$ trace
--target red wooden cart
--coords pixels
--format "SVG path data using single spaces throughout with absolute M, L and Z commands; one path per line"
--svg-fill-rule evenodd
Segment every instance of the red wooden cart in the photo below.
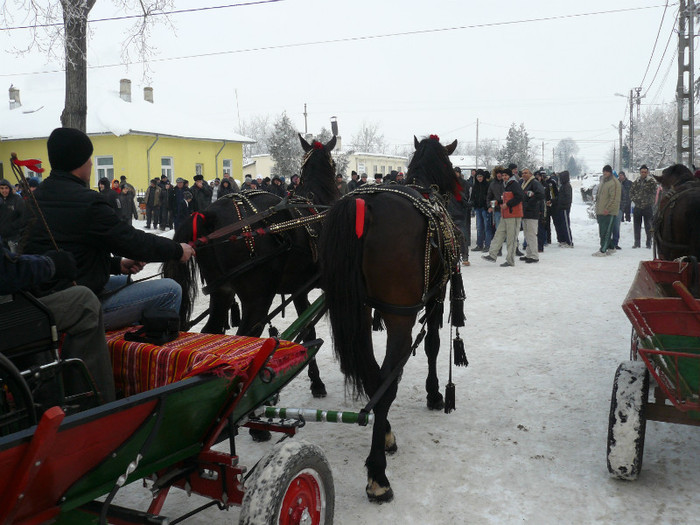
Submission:
M 700 298 L 700 277 L 697 260 L 670 261 L 654 260 L 641 262 L 634 280 L 622 307 L 633 325 L 631 352 L 631 360 L 621 364 L 615 373 L 610 412 L 607 449 L 608 470 L 618 479 L 635 480 L 641 471 L 647 420 L 652 420 L 700 426 Z M 650 375 L 653 383 L 653 397 L 649 401 Z
M 196 510 L 216 505 L 223 509 L 236 505 L 242 505 L 240 523 L 331 524 L 334 510 L 334 490 L 331 470 L 320 448 L 294 439 L 283 440 L 249 472 L 239 464 L 234 440 L 238 427 L 248 425 L 294 435 L 299 425 L 291 421 L 267 420 L 250 421 L 249 414 L 294 378 L 319 348 L 321 340 L 302 345 L 282 341 L 182 333 L 178 339 L 161 347 L 125 342 L 120 334 L 108 334 L 118 387 L 128 395 L 119 400 L 67 416 L 58 406 L 46 410 L 37 425 L 19 429 L 20 418 L 0 428 L 0 524 L 77 523 L 168 523 L 159 515 L 170 489 L 176 487 L 210 498 L 210 502 Z M 137 480 L 147 481 L 154 497 L 149 509 L 126 509 L 110 504 L 115 494 L 123 486 Z M 18 402 L 11 379 L 0 376 L 0 416 L 7 416 Z M 281 336 L 290 339 L 321 313 L 323 307 L 320 299 Z M 212 450 L 213 444 L 229 439 L 230 452 Z M 129 370 L 138 372 L 136 378 L 129 377 Z M 138 360 L 139 366 L 126 366 Z

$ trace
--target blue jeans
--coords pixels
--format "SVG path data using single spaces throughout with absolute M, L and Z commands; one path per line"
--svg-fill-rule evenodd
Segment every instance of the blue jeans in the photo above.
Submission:
M 491 214 L 484 208 L 476 208 L 475 211 L 476 219 L 477 239 L 476 243 L 478 247 L 490 248 L 491 241 L 493 237 L 493 233 L 491 221 Z
M 165 278 L 155 279 L 129 285 L 101 300 L 104 317 L 104 323 L 105 331 L 140 324 L 143 311 L 151 307 L 161 307 L 179 311 L 182 294 L 180 285 L 172 279 Z M 103 292 L 108 292 L 120 288 L 126 284 L 127 276 L 122 274 L 117 276 L 111 276 Z

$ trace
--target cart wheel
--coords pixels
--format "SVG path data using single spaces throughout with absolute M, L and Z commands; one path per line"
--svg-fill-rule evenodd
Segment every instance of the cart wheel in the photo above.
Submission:
M 630 348 L 630 361 L 638 361 L 639 359 L 638 349 L 639 345 L 639 337 L 634 328 L 631 329 Z
M 0 437 L 38 424 L 32 396 L 28 385 L 16 367 L 7 357 L 0 353 Z
M 313 444 L 293 440 L 278 444 L 258 463 L 252 476 L 247 482 L 240 516 L 239 525 L 312 525 L 330 524 L 333 522 L 335 493 L 331 469 L 321 449 Z
M 607 445 L 607 463 L 609 472 L 617 478 L 625 480 L 636 480 L 642 468 L 646 422 L 646 410 L 649 388 L 649 373 L 643 361 L 623 362 L 616 371 L 612 392 Z

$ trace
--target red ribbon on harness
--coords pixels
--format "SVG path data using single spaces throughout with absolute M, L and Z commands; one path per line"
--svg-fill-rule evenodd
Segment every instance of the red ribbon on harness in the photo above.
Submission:
M 44 173 L 45 169 L 38 166 L 43 162 L 41 160 L 35 159 L 20 160 L 15 157 L 11 159 L 15 165 L 27 167 L 31 171 L 38 173 Z
M 206 218 L 203 213 L 197 212 L 193 212 L 192 214 L 193 224 L 192 229 L 193 227 L 193 242 L 198 242 L 197 227 L 197 219 L 201 217 L 204 222 Z M 204 239 L 203 242 L 206 242 L 206 239 Z
M 360 198 L 355 199 L 356 207 L 356 234 L 358 238 L 362 238 L 364 232 L 365 214 L 366 204 L 364 200 Z

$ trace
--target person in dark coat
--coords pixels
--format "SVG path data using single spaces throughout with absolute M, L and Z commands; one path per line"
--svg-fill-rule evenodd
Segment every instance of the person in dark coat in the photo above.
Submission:
M 120 205 L 120 219 L 132 226 L 132 220 L 138 219 L 138 215 L 136 205 L 134 198 L 135 197 L 131 185 L 124 184 L 118 197 Z
M 144 201 L 146 205 L 146 222 L 145 229 L 151 229 L 151 222 L 153 222 L 153 228 L 156 229 L 160 218 L 161 191 L 158 185 L 159 180 L 154 178 L 150 182 L 145 194 Z
M 556 212 L 554 219 L 555 228 L 560 247 L 574 248 L 573 239 L 570 224 L 570 211 L 572 203 L 572 188 L 570 182 L 570 175 L 568 171 L 564 171 L 559 174 L 559 184 L 560 184 L 557 203 Z
M 173 219 L 175 231 L 179 228 L 179 227 L 190 214 L 189 205 L 186 205 L 184 195 L 185 191 L 189 193 L 191 199 L 191 192 L 185 186 L 185 180 L 181 178 L 176 178 L 176 185 L 173 191 L 172 198 Z
M 50 175 L 33 194 L 46 220 L 48 232 L 42 221 L 34 221 L 25 253 L 42 254 L 52 249 L 51 233 L 59 247 L 72 253 L 77 261 L 77 284 L 86 286 L 101 299 L 104 316 L 105 329 L 110 330 L 139 323 L 144 310 L 155 307 L 179 310 L 181 297 L 181 285 L 170 279 L 156 279 L 128 285 L 127 276 L 137 273 L 149 262 L 177 261 L 186 262 L 195 252 L 190 245 L 140 231 L 120 220 L 115 211 L 99 194 L 88 188 L 92 170 L 92 144 L 87 134 L 72 128 L 57 128 L 51 134 L 47 142 L 48 155 L 52 170 Z
M 101 178 L 98 182 L 98 191 L 106 200 L 112 207 L 116 212 L 118 216 L 121 216 L 121 203 L 118 198 L 119 194 L 113 189 L 109 179 L 105 178 Z
M 12 186 L 8 180 L 4 179 L 0 179 L 0 237 L 2 237 L 4 245 L 13 253 L 17 251 L 18 244 L 22 235 L 27 222 L 27 218 L 25 204 L 21 196 L 15 194 Z
M 493 233 L 491 221 L 491 215 L 488 211 L 489 206 L 487 200 L 488 190 L 490 182 L 488 176 L 488 171 L 479 169 L 476 173 L 475 181 L 472 189 L 470 202 L 475 213 L 476 221 L 477 237 L 475 251 L 489 251 Z
M 219 189 L 219 198 L 234 192 L 229 178 L 224 178 L 221 182 Z
M 559 194 L 559 177 L 554 172 L 548 177 L 543 177 L 543 184 L 545 195 L 545 214 L 543 221 L 546 236 L 545 240 L 545 244 L 552 244 L 551 226 L 557 213 Z M 561 243 L 562 239 L 557 238 L 557 242 Z
M 191 211 L 203 212 L 211 203 L 211 199 L 213 191 L 211 187 L 205 182 L 202 175 L 196 175 L 194 178 L 194 185 L 190 190 L 192 197 Z
M 351 173 L 351 179 L 349 183 L 348 181 L 348 192 L 351 192 L 358 188 L 359 182 L 359 177 L 356 171 L 352 170 Z
M 624 171 L 620 171 L 618 178 L 621 184 L 622 195 L 621 200 L 621 209 L 620 211 L 622 214 L 619 220 L 624 221 L 631 222 L 631 205 L 630 190 L 632 186 L 632 181 L 627 178 Z
M 282 198 L 284 198 L 287 194 L 281 179 L 278 175 L 273 176 L 271 184 L 267 187 L 267 191 Z
M 64 290 L 46 295 L 38 299 L 53 313 L 55 326 L 59 332 L 65 333 L 61 348 L 62 359 L 77 358 L 84 362 L 105 402 L 113 401 L 116 397 L 110 355 L 105 338 L 105 332 L 101 305 L 94 293 L 84 286 L 71 286 Z M 15 255 L 6 250 L 0 237 L 0 295 L 11 294 L 21 291 L 28 291 L 41 284 L 73 281 L 77 274 L 76 261 L 71 253 L 63 250 L 51 250 L 42 255 Z M 69 394 L 76 393 L 83 383 L 82 379 L 74 386 L 74 377 L 67 374 L 64 378 L 64 386 Z

